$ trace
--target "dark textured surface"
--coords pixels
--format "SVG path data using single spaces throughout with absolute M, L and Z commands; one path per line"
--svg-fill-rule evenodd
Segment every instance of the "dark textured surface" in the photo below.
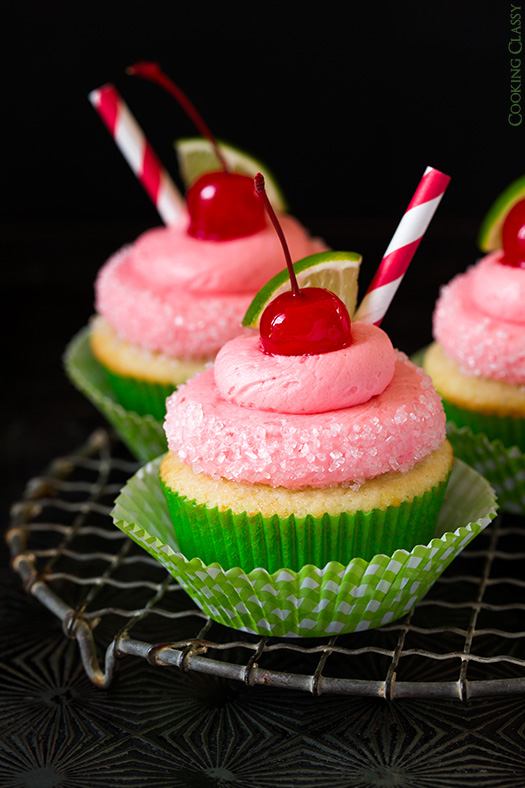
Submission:
M 391 786 L 442 788 L 446 786 L 521 787 L 525 782 L 523 696 L 496 698 L 462 704 L 456 701 L 405 700 L 388 703 L 382 700 L 341 697 L 314 697 L 267 688 L 247 688 L 239 683 L 193 673 L 150 667 L 142 660 L 126 660 L 111 690 L 99 690 L 90 683 L 79 664 L 76 644 L 65 639 L 54 618 L 15 590 L 1 619 L 2 647 L 0 701 L 2 708 L 0 747 L 0 786 L 38 788 L 109 786 L 253 786 Z

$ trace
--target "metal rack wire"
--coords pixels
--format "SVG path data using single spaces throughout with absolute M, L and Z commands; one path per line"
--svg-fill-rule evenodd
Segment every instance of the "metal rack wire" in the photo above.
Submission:
M 122 485 L 138 467 L 111 433 L 101 430 L 93 434 L 86 445 L 68 456 L 55 460 L 45 474 L 29 481 L 22 500 L 13 505 L 11 527 L 6 536 L 15 568 L 29 593 L 61 620 L 65 636 L 76 639 L 87 676 L 99 687 L 109 687 L 120 659 L 127 655 L 144 658 L 151 664 L 210 674 L 253 684 L 308 691 L 313 694 L 334 693 L 390 699 L 405 697 L 471 698 L 525 692 L 525 524 L 522 517 L 501 515 L 451 565 L 428 594 L 406 618 L 379 629 L 326 639 L 292 640 L 253 636 L 217 625 L 201 612 L 162 566 L 115 528 L 108 513 Z

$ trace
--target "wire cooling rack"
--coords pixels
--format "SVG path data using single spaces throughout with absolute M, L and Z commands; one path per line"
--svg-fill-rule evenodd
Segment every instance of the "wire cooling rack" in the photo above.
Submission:
M 114 527 L 109 512 L 123 484 L 138 467 L 112 434 L 102 430 L 94 433 L 86 444 L 72 454 L 54 461 L 44 475 L 30 480 L 22 500 L 13 505 L 11 527 L 6 536 L 15 568 L 29 593 L 61 620 L 65 636 L 76 639 L 87 676 L 99 687 L 109 687 L 121 658 L 127 655 L 142 657 L 155 666 L 174 666 L 183 671 L 197 671 L 257 685 L 303 690 L 313 694 L 334 693 L 386 698 L 414 697 L 469 698 L 525 692 L 525 519 L 501 514 L 450 566 L 427 595 L 407 617 L 380 629 L 323 639 L 279 639 L 245 634 L 214 623 L 197 607 L 163 567 Z

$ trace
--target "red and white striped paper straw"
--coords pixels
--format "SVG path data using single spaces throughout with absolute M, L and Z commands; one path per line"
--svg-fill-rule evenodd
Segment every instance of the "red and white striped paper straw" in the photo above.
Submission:
M 407 208 L 386 251 L 366 294 L 354 316 L 354 320 L 379 325 L 385 315 L 399 285 L 450 181 L 450 177 L 431 167 L 427 167 L 422 179 Z
M 158 158 L 126 104 L 115 87 L 111 83 L 89 92 L 89 99 L 105 124 L 124 157 L 153 202 L 160 216 L 165 224 L 171 224 L 180 216 L 184 206 L 184 199 Z

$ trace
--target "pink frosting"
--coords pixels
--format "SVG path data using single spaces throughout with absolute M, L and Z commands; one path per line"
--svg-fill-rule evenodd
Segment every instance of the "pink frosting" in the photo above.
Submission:
M 316 413 L 350 407 L 364 403 L 384 390 L 394 376 L 395 352 L 386 333 L 374 325 L 356 322 L 352 326 L 352 344 L 343 350 L 316 355 L 288 356 L 271 355 L 263 352 L 259 336 L 241 336 L 227 343 L 219 352 L 215 361 L 215 382 L 222 397 L 243 407 L 283 413 Z
M 212 357 L 224 343 L 242 332 L 241 321 L 255 293 L 270 278 L 284 268 L 284 256 L 275 231 L 270 227 L 256 234 L 230 241 L 208 242 L 190 237 L 185 230 L 187 219 L 172 226 L 148 231 L 133 244 L 117 252 L 102 268 L 95 283 L 95 308 L 113 327 L 121 338 L 148 350 L 158 351 L 171 356 L 193 358 Z M 327 248 L 320 240 L 311 238 L 299 222 L 287 215 L 280 217 L 294 261 Z
M 434 314 L 434 337 L 443 347 L 446 354 L 455 361 L 464 374 L 502 381 L 516 385 L 525 384 L 525 269 L 512 267 L 498 263 L 502 252 L 495 252 L 487 256 L 442 288 Z
M 241 407 L 223 398 L 215 382 L 213 368 L 197 375 L 168 398 L 165 428 L 169 448 L 196 472 L 202 472 L 212 478 L 224 478 L 245 483 L 262 483 L 290 488 L 338 486 L 357 486 L 365 480 L 389 471 L 407 471 L 441 445 L 445 437 L 445 418 L 441 402 L 427 375 L 401 354 L 397 354 L 394 376 L 383 392 L 362 405 L 312 414 L 286 414 Z
M 153 229 L 143 234 L 133 245 L 131 265 L 139 275 L 146 275 L 149 283 L 154 284 L 182 287 L 192 292 L 210 293 L 255 293 L 274 275 L 285 267 L 282 247 L 277 234 L 270 224 L 262 231 L 249 236 L 223 241 L 208 241 L 195 238 L 185 233 L 189 218 L 185 217 L 175 225 Z M 279 219 L 294 261 L 313 253 L 327 248 L 324 244 L 310 237 L 299 222 L 293 216 L 281 214 Z
M 500 263 L 503 256 L 503 251 L 497 251 L 481 259 L 471 271 L 472 293 L 472 299 L 480 310 L 498 320 L 504 319 L 505 322 L 515 322 L 525 327 L 525 269 Z
M 177 287 L 150 286 L 132 268 L 128 249 L 123 249 L 110 259 L 100 271 L 96 284 L 96 309 L 114 328 L 120 337 L 147 350 L 161 352 L 172 357 L 195 358 L 208 358 L 214 356 L 223 343 L 239 334 L 242 318 L 251 301 L 251 294 L 214 295 L 210 294 L 195 294 Z

